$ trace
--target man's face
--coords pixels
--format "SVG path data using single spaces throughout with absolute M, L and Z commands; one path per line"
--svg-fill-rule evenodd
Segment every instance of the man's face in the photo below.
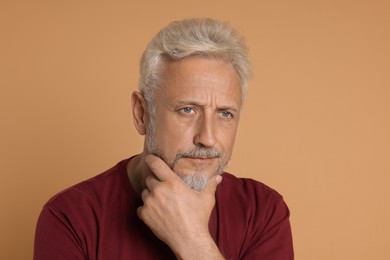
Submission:
M 191 187 L 196 190 L 201 190 L 205 188 L 209 178 L 222 172 L 231 156 L 239 120 L 242 103 L 242 95 L 240 81 L 237 73 L 232 66 L 221 61 L 198 57 L 192 57 L 179 61 L 167 61 L 162 65 L 160 86 L 156 91 L 154 100 L 155 112 L 151 117 L 147 133 L 147 152 L 152 153 L 162 158 L 176 174 L 177 174 Z

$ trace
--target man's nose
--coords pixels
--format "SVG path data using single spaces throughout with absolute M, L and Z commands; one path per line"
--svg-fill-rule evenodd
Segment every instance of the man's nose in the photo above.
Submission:
M 215 147 L 217 140 L 216 132 L 215 119 L 212 115 L 204 115 L 203 117 L 199 119 L 197 132 L 194 138 L 194 144 L 199 146 L 210 147 Z

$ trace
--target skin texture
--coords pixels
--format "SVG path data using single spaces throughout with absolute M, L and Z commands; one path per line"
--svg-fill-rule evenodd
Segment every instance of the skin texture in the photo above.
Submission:
M 155 152 L 158 156 L 150 155 L 146 144 L 143 153 L 130 160 L 128 167 L 129 179 L 134 189 L 141 195 L 144 205 L 138 208 L 138 215 L 151 229 L 155 234 L 170 247 L 179 259 L 223 259 L 208 230 L 208 222 L 215 203 L 215 191 L 222 178 L 218 175 L 218 171 L 226 165 L 231 155 L 237 130 L 242 104 L 242 99 L 240 82 L 237 73 L 232 66 L 221 61 L 198 57 L 192 57 L 177 61 L 167 61 L 163 64 L 161 72 L 161 81 L 155 95 L 154 136 L 146 136 L 145 145 L 148 138 L 154 138 L 157 147 Z M 145 135 L 150 119 L 143 94 L 135 91 L 132 96 L 133 119 L 136 128 L 141 135 Z M 209 179 L 207 187 L 199 191 L 192 189 L 181 180 L 180 176 L 192 176 L 203 175 Z M 218 150 L 218 156 L 211 156 L 201 155 L 180 157 L 179 154 L 189 150 L 196 150 L 200 148 Z

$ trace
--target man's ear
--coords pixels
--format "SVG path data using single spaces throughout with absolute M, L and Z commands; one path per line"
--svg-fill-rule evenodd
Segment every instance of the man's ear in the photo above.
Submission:
M 144 135 L 146 134 L 147 114 L 147 110 L 146 101 L 144 97 L 140 92 L 135 91 L 132 93 L 131 100 L 132 112 L 133 116 L 133 120 L 135 127 L 140 135 Z

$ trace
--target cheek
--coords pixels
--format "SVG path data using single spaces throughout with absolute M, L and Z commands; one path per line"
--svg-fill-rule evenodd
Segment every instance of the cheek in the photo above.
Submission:
M 156 121 L 155 128 L 156 126 L 155 137 L 156 141 L 160 150 L 170 157 L 175 156 L 177 152 L 181 151 L 186 150 L 192 147 L 193 141 L 193 128 L 181 124 L 175 120 L 171 120 L 173 118 L 161 117 L 160 120 Z
M 231 123 L 225 124 L 221 123 L 217 130 L 219 139 L 225 143 L 230 143 L 228 144 L 234 143 L 237 131 L 237 123 L 233 122 Z
M 233 127 L 228 130 L 225 129 L 225 130 L 224 134 L 219 134 L 219 143 L 221 146 L 226 157 L 230 157 L 232 153 L 235 142 L 236 136 L 236 128 L 233 128 Z
M 173 142 L 183 142 L 187 140 L 191 141 L 193 139 L 190 139 L 194 132 L 194 127 L 188 126 L 190 125 L 183 124 L 174 120 L 164 120 L 166 121 L 162 121 L 157 129 L 161 132 L 161 135 L 170 140 Z
M 227 140 L 225 140 L 224 144 L 224 148 L 227 153 L 231 153 L 233 149 L 234 143 L 234 138 L 230 138 Z

